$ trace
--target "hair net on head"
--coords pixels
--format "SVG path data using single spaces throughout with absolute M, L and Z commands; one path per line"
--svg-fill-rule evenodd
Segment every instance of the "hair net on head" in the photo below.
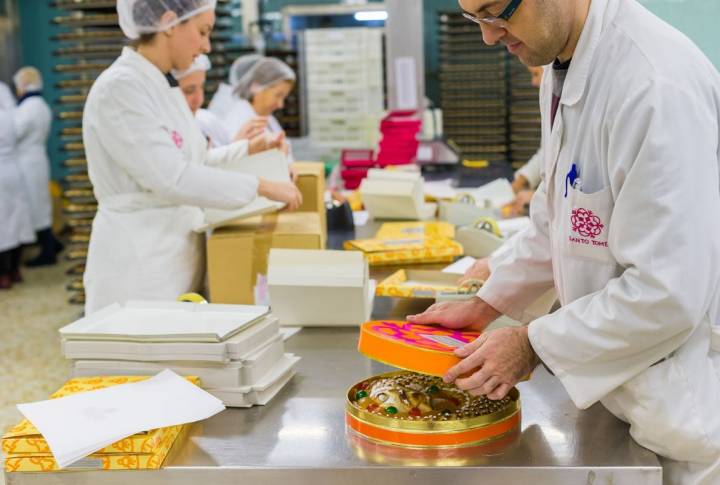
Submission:
M 39 91 L 43 89 L 43 82 L 41 73 L 37 68 L 28 66 L 20 68 L 13 78 L 13 82 L 18 90 L 25 92 L 35 91 Z
M 216 5 L 216 0 L 117 0 L 117 9 L 120 26 L 125 36 L 133 40 L 140 38 L 141 34 L 150 34 L 164 31 L 195 15 L 208 10 L 214 9 Z M 169 20 L 162 20 L 163 15 L 170 10 L 176 15 Z
M 235 94 L 244 99 L 249 99 L 255 94 L 266 89 L 279 82 L 284 81 L 296 82 L 296 76 L 293 70 L 286 64 L 278 59 L 265 57 L 256 62 L 240 77 L 235 85 Z
M 242 56 L 235 60 L 231 66 L 229 72 L 229 84 L 234 87 L 236 87 L 240 79 L 259 61 L 263 59 L 263 56 L 258 54 L 251 54 Z
M 6 83 L 0 82 L 0 109 L 5 110 L 13 109 L 16 105 L 15 99 L 12 94 L 10 89 Z
M 206 72 L 211 68 L 211 63 L 207 55 L 202 54 L 196 57 L 190 67 L 184 70 L 172 70 L 171 72 L 174 78 L 178 81 L 191 74 L 201 71 Z

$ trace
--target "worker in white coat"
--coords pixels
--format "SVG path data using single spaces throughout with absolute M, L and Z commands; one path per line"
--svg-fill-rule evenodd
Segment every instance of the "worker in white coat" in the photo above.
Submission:
M 52 111 L 42 96 L 43 82 L 40 72 L 36 68 L 27 66 L 20 69 L 13 78 L 18 98 L 18 106 L 14 111 L 13 117 L 19 163 L 30 206 L 33 225 L 41 250 L 37 257 L 27 262 L 28 266 L 40 266 L 56 264 L 57 252 L 62 250 L 62 245 L 52 233 L 52 207 L 49 189 L 50 177 L 50 168 L 47 150 L 47 144 L 52 122 Z
M 541 362 L 556 375 L 577 407 L 584 409 L 599 401 L 617 417 L 629 423 L 632 438 L 661 457 L 666 484 L 720 484 L 720 349 L 720 178 L 720 74 L 692 42 L 633 0 L 559 0 L 510 2 L 510 9 L 482 9 L 486 0 L 460 0 L 467 17 L 479 23 L 486 44 L 502 43 L 528 65 L 547 65 L 541 89 L 542 143 L 544 150 L 543 180 L 531 203 L 532 225 L 521 233 L 493 268 L 492 274 L 477 296 L 465 302 L 437 304 L 409 321 L 481 329 L 502 313 L 527 323 L 526 306 L 554 284 L 562 307 L 519 328 L 506 328 L 488 332 L 455 353 L 463 359 L 444 378 L 473 393 L 497 400 Z
M 35 242 L 35 234 L 32 224 L 29 204 L 17 158 L 15 132 L 13 124 L 13 111 L 15 107 L 15 100 L 6 84 L 0 82 L 0 222 L 0 280 L 0 290 L 10 289 L 13 284 L 22 282 L 20 267 L 22 251 L 22 245 Z
M 286 203 L 291 210 L 300 206 L 301 196 L 294 184 L 274 182 L 222 169 L 223 165 L 248 154 L 248 142 L 239 142 L 208 152 L 207 143 L 174 79 L 168 75 L 172 69 L 186 70 L 197 56 L 210 51 L 209 37 L 215 21 L 215 0 L 191 0 L 159 3 L 152 0 L 118 0 L 117 5 L 120 25 L 126 36 L 135 41 L 135 48 L 125 47 L 121 55 L 95 82 L 88 96 L 83 119 L 83 134 L 90 176 L 98 203 L 98 211 L 93 222 L 84 282 L 86 294 L 86 314 L 110 304 L 133 299 L 174 299 L 181 293 L 198 290 L 203 278 L 203 236 L 193 231 L 203 224 L 203 208 L 236 209 L 252 201 L 257 194 Z
M 230 70 L 230 86 L 222 83 L 207 109 L 222 119 L 230 133 L 236 133 L 241 130 L 251 130 L 260 126 L 269 133 L 284 133 L 283 128 L 272 113 L 283 108 L 286 99 L 295 86 L 296 76 L 293 70 L 281 60 L 253 54 L 241 57 L 234 62 Z M 288 157 L 290 163 L 294 161 L 291 148 Z
M 215 148 L 227 145 L 236 141 L 247 140 L 250 144 L 250 149 L 254 150 L 254 145 L 278 142 L 285 144 L 284 137 L 280 134 L 270 134 L 265 131 L 264 126 L 255 125 L 251 123 L 247 124 L 234 134 L 230 133 L 222 120 L 209 110 L 201 108 L 205 100 L 204 91 L 207 71 L 211 68 L 210 60 L 205 54 L 196 58 L 190 68 L 182 71 L 172 71 L 173 76 L 178 81 L 179 86 L 209 143 L 210 148 Z M 281 142 L 277 140 L 280 137 L 284 138 Z

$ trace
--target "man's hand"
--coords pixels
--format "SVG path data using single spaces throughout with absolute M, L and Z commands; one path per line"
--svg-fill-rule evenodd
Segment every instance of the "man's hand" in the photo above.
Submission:
M 255 137 L 264 133 L 266 129 L 268 122 L 268 117 L 255 117 L 245 123 L 235 135 L 234 137 L 234 141 L 238 141 L 242 139 L 251 139 Z
M 499 312 L 483 300 L 477 297 L 474 297 L 468 300 L 457 302 L 446 302 L 436 303 L 431 306 L 424 312 L 420 314 L 407 316 L 407 320 L 411 323 L 422 324 L 439 324 L 445 327 L 455 329 L 461 329 L 466 328 L 479 331 L 484 330 L 490 323 L 501 315 Z
M 480 280 L 484 282 L 490 277 L 491 272 L 489 266 L 489 257 L 487 257 L 476 260 L 473 264 L 464 274 L 459 280 L 459 284 L 461 284 L 465 281 L 471 279 Z
M 519 381 L 528 376 L 540 362 L 529 341 L 527 327 L 508 327 L 495 330 L 482 335 L 472 342 L 455 350 L 455 355 L 464 359 L 449 370 L 444 377 L 445 382 L 455 382 L 458 388 L 477 396 L 486 395 L 489 399 L 496 400 L 502 399 Z

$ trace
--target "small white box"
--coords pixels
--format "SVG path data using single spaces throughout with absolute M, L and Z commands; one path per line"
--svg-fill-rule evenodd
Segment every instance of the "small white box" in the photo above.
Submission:
M 404 171 L 371 169 L 368 173 L 368 177 L 362 181 L 359 189 L 363 203 L 370 215 L 374 219 L 413 220 L 426 220 L 433 217 L 437 208 L 437 204 L 424 202 L 423 178 L 419 172 L 408 172 Z
M 358 326 L 369 319 L 372 306 L 372 297 L 369 281 L 368 263 L 361 252 L 344 251 L 296 250 L 271 249 L 269 258 L 268 283 L 271 305 L 274 315 L 279 318 L 281 325 L 319 326 Z

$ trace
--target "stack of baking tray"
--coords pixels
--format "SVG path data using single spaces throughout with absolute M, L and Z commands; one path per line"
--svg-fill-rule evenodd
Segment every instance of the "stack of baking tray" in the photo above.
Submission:
M 511 100 L 510 107 L 510 159 L 514 168 L 518 168 L 527 162 L 534 154 L 540 146 L 540 124 L 539 97 L 538 89 L 531 85 L 531 76 L 527 68 L 513 56 L 510 61 L 510 96 Z
M 456 12 L 439 12 L 439 44 L 441 105 L 444 115 L 444 133 L 461 148 L 464 159 L 473 160 L 482 159 L 491 162 L 504 162 L 508 160 L 509 143 L 508 114 L 508 85 L 507 80 L 508 58 L 503 46 L 487 46 L 483 43 L 478 27 Z
M 116 2 L 112 0 L 55 0 L 50 3 L 62 13 L 52 20 L 57 29 L 52 39 L 53 55 L 56 61 L 54 68 L 58 78 L 57 87 L 59 94 L 54 103 L 55 113 L 59 130 L 61 157 L 65 175 L 63 179 L 63 212 L 70 230 L 70 244 L 65 254 L 71 265 L 67 272 L 69 279 L 67 287 L 70 294 L 69 302 L 79 304 L 84 303 L 85 296 L 82 281 L 92 221 L 98 206 L 87 173 L 87 166 L 82 138 L 82 116 L 85 100 L 89 90 L 97 76 L 112 63 L 119 54 L 125 41 L 117 22 Z

